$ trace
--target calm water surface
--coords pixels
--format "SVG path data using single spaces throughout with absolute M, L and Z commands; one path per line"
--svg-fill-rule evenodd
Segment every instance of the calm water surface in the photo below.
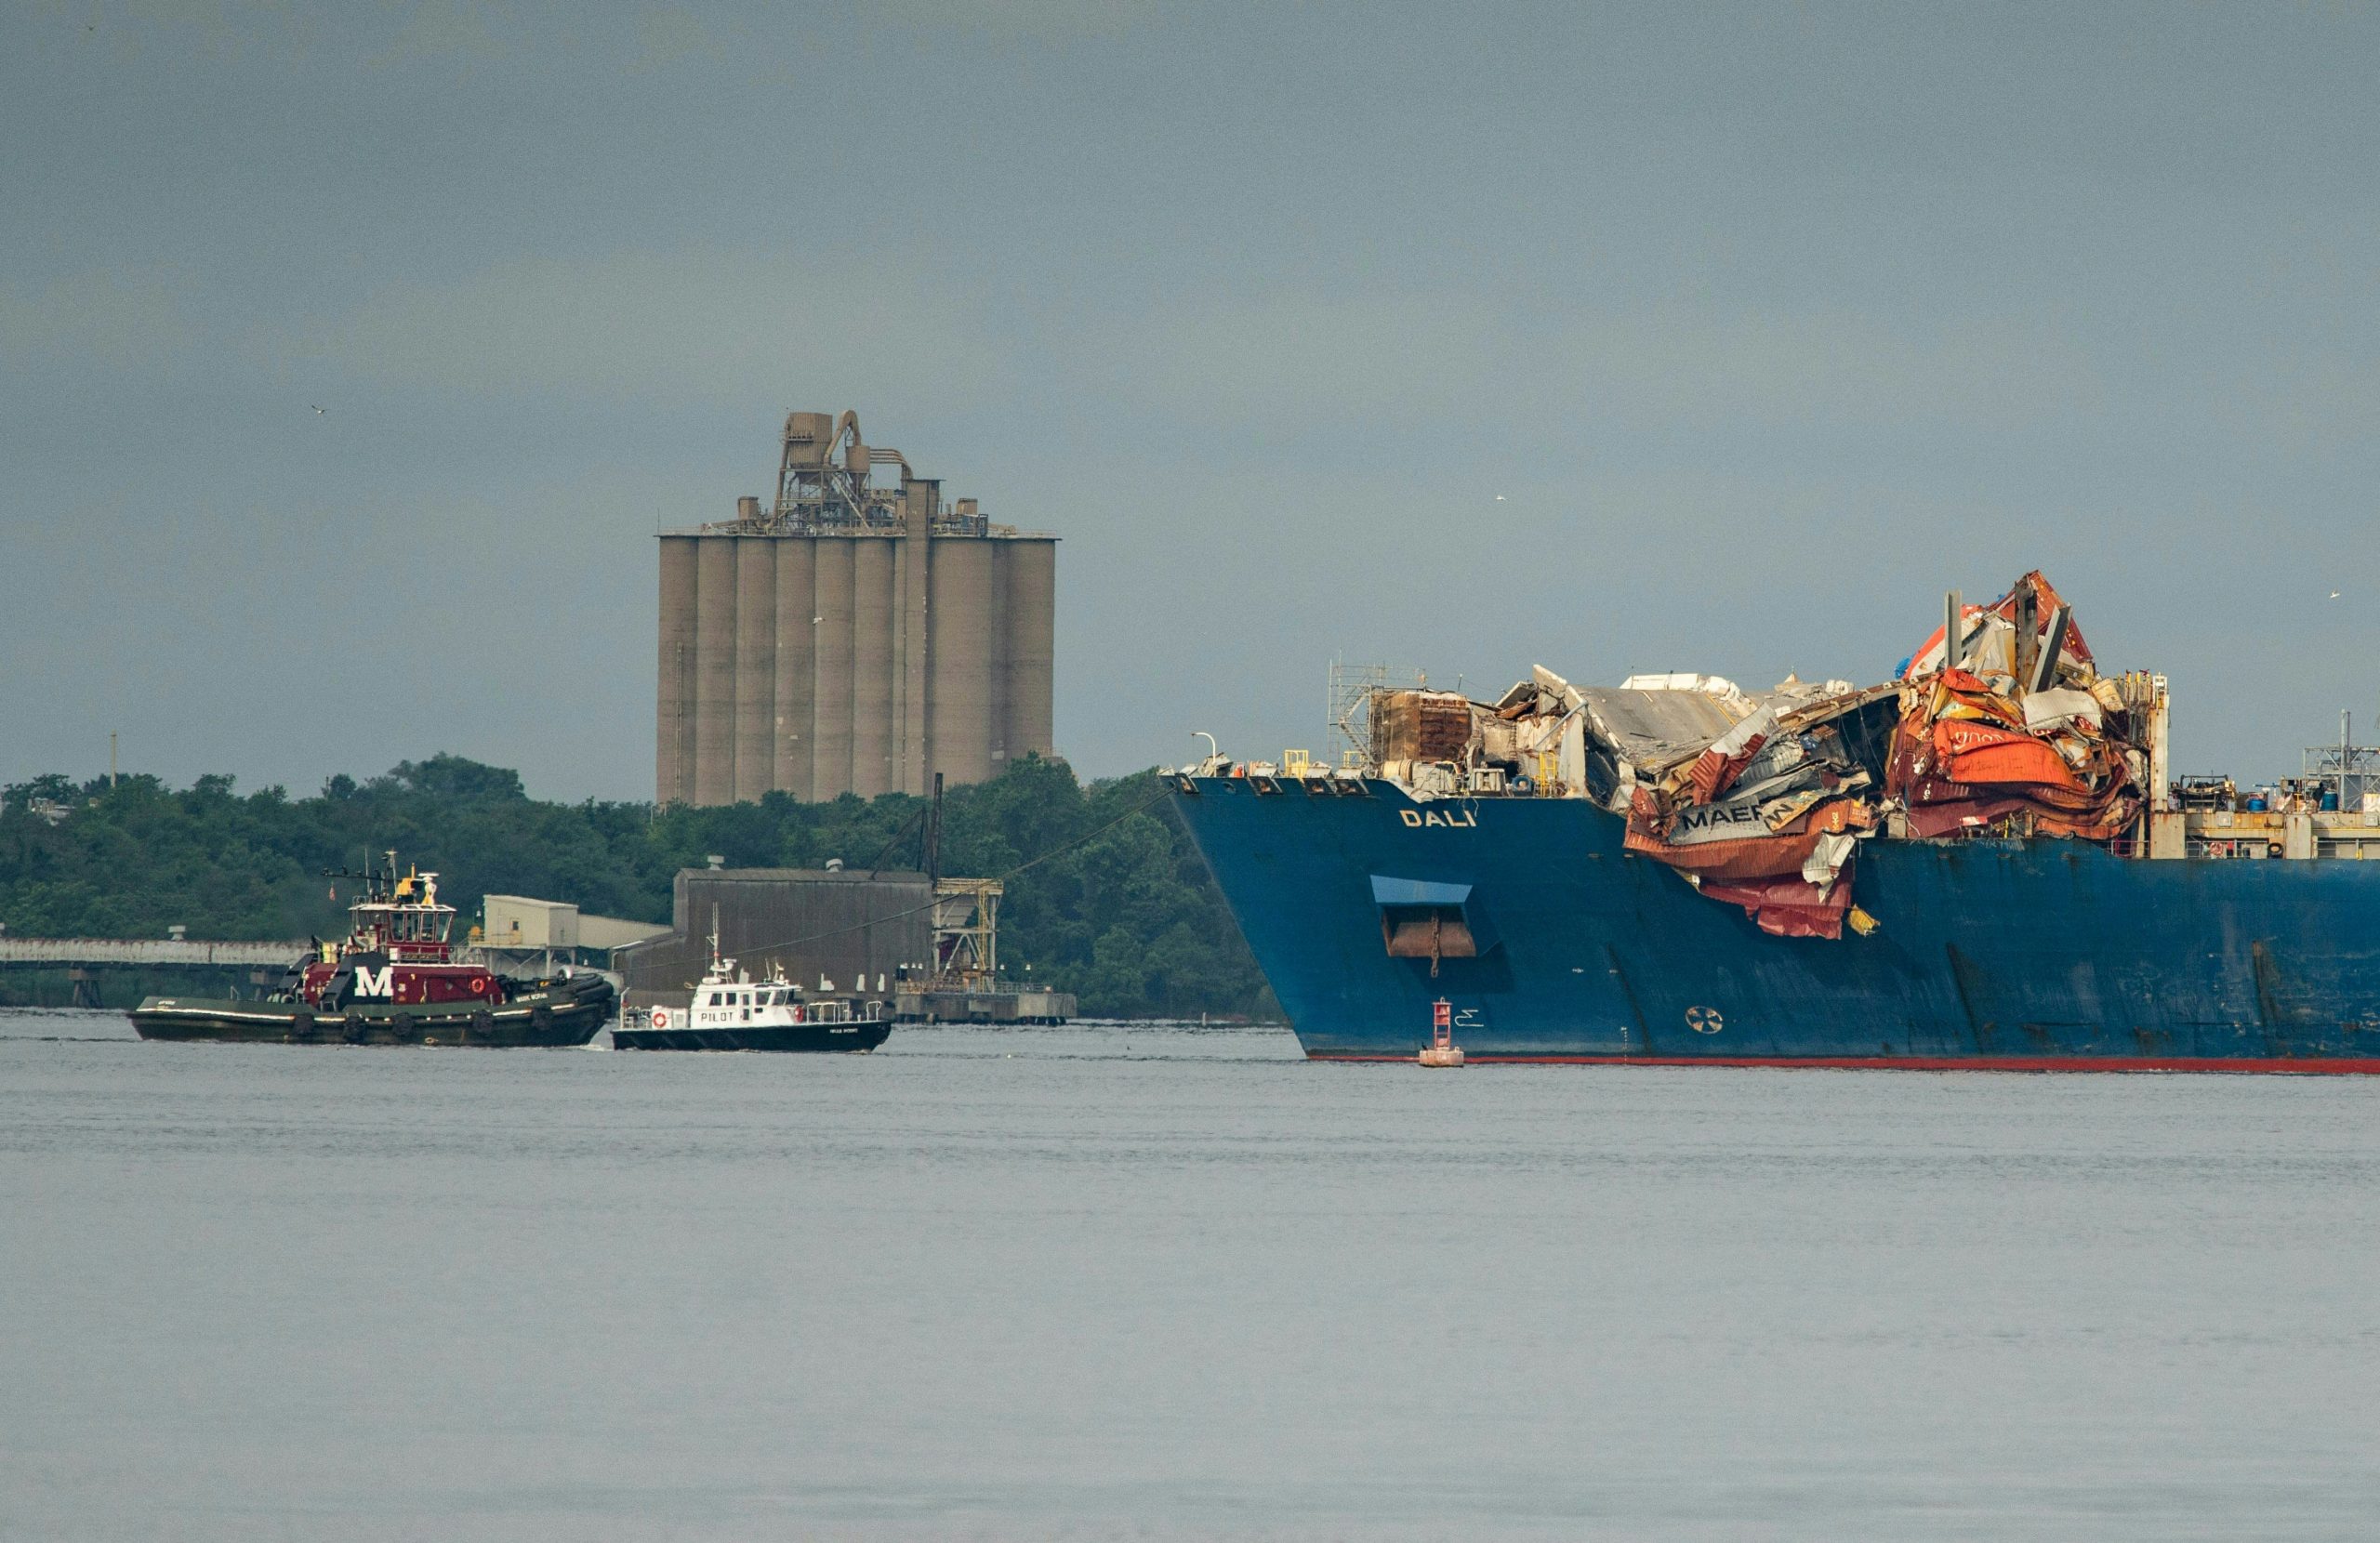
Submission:
M 0 1536 L 191 1539 L 973 1537 L 2347 1538 L 2380 1535 L 2380 1080 L 1309 1066 L 1284 1033 L 1157 1028 L 902 1032 L 872 1058 L 146 1046 L 103 1013 L 0 1012 Z

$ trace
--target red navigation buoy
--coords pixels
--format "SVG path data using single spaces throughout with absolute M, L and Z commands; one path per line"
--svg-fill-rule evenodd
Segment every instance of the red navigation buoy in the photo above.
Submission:
M 1463 1050 L 1451 1043 L 1451 1007 L 1448 1000 L 1441 998 L 1433 1003 L 1433 1042 L 1419 1052 L 1419 1064 L 1426 1067 L 1461 1067 L 1464 1063 Z

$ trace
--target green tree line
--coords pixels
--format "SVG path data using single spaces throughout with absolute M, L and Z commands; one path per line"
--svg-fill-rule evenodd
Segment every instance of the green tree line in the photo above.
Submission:
M 441 897 L 473 917 L 484 893 L 513 893 L 570 902 L 588 913 L 668 923 L 675 873 L 718 855 L 730 866 L 816 867 L 834 857 L 852 866 L 915 867 L 921 799 L 903 794 L 805 804 L 775 793 L 755 802 L 711 808 L 621 802 L 548 803 L 528 798 L 516 772 L 442 753 L 363 781 L 335 775 L 316 797 L 292 798 L 278 785 L 241 795 L 230 776 L 207 775 L 179 791 L 147 774 L 77 784 L 56 774 L 7 787 L 0 809 L 0 923 L 12 937 L 161 937 L 177 923 L 193 939 L 261 940 L 341 935 L 352 882 L 324 877 L 395 848 L 402 863 L 441 874 Z M 1082 1013 L 1097 1017 L 1271 1016 L 1276 1009 L 1208 871 L 1149 772 L 1082 785 L 1064 761 L 1025 758 L 992 783 L 951 789 L 945 798 L 940 867 L 946 874 L 1010 878 L 1000 917 L 1003 963 L 1078 994 Z

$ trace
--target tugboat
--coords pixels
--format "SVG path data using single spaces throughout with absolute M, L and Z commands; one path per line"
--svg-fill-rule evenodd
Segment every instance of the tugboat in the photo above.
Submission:
M 350 907 L 351 931 L 343 943 L 323 943 L 294 963 L 276 989 L 259 1000 L 150 996 L 128 1014 L 141 1038 L 263 1043 L 517 1047 L 585 1046 L 613 1014 L 618 994 L 609 979 L 594 971 L 526 981 L 455 960 L 449 941 L 456 909 L 438 901 L 436 873 L 397 875 L 395 851 L 390 851 L 386 872 L 364 872 L 362 889 Z
M 721 957 L 716 917 L 710 937 L 711 961 L 687 1009 L 653 1008 L 646 1016 L 647 1027 L 615 1029 L 612 1041 L 616 1049 L 668 1050 L 746 1050 L 788 1052 L 866 1052 L 888 1039 L 892 1024 L 881 1015 L 882 1004 L 868 1002 L 857 1011 L 848 1000 L 806 1001 L 778 968 L 768 980 L 754 983 L 747 972 L 737 972 L 734 959 Z

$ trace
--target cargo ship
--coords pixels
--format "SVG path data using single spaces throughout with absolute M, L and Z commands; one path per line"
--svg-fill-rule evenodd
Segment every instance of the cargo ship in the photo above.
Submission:
M 438 901 L 436 873 L 398 873 L 393 851 L 384 870 L 350 875 L 363 881 L 350 908 L 350 932 L 343 942 L 320 942 L 292 965 L 276 988 L 258 999 L 149 996 L 128 1014 L 142 1039 L 262 1043 L 443 1046 L 495 1048 L 585 1046 L 610 1018 L 617 1003 L 616 987 L 601 972 L 580 971 L 534 979 L 511 977 L 456 957 L 450 942 L 456 909 Z
M 1789 680 L 1757 694 L 1712 676 L 1632 677 L 1618 687 L 1579 687 L 1541 667 L 1494 703 L 1421 687 L 1368 687 L 1340 717 L 1353 742 L 1337 766 L 1296 753 L 1249 762 L 1219 753 L 1169 774 L 1172 797 L 1309 1058 L 1412 1062 L 1432 1043 L 1440 1002 L 1465 1061 L 1673 1065 L 2380 1073 L 2380 796 L 2302 781 L 2248 796 L 2222 779 L 2175 779 L 2167 763 L 2169 693 L 2161 675 L 2101 676 L 2068 608 L 2038 572 L 1987 606 L 1948 598 L 1942 626 L 1882 685 Z

